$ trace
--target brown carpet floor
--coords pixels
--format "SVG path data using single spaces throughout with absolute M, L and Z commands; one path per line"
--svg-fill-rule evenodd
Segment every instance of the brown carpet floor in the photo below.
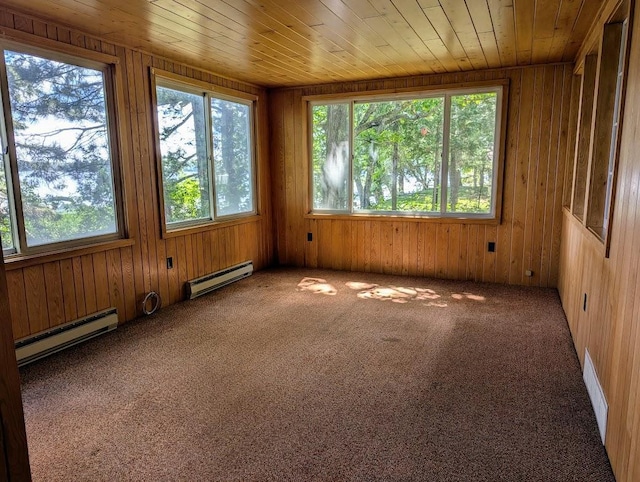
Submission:
M 264 271 L 202 298 L 168 307 L 149 317 L 129 323 L 114 332 L 22 369 L 23 395 L 33 478 L 37 481 L 211 480 L 230 481 L 305 480 L 412 481 L 614 481 L 597 428 L 556 291 L 359 273 L 284 269 Z

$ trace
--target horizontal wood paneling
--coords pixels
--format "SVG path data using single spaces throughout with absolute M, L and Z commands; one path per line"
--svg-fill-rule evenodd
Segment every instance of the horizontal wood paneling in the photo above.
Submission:
M 278 1 L 184 0 L 158 0 L 133 2 L 126 0 L 56 0 L 4 0 L 3 4 L 21 11 L 83 30 L 112 42 L 133 46 L 151 53 L 180 60 L 188 64 L 207 69 L 214 64 L 218 72 L 250 82 L 272 87 L 461 71 L 573 60 L 575 55 L 604 0 L 384 0 L 337 1 L 315 0 Z M 46 23 L 16 17 L 15 27 L 42 35 L 51 35 Z M 104 49 L 96 39 L 71 36 L 74 43 L 93 49 Z
M 56 25 L 43 23 L 24 16 L 12 14 L 0 8 L 0 26 L 8 35 L 29 33 L 28 39 L 36 46 L 46 37 L 64 50 L 65 46 L 77 46 L 117 56 L 123 72 L 122 99 L 124 110 L 118 120 L 125 124 L 123 153 L 124 169 L 129 176 L 124 182 L 132 245 L 86 253 L 61 255 L 50 261 L 30 263 L 23 268 L 6 264 L 14 337 L 20 338 L 111 306 L 117 307 L 120 321 L 124 322 L 141 315 L 141 301 L 149 291 L 159 292 L 163 307 L 184 299 L 184 282 L 191 279 L 251 258 L 257 270 L 273 263 L 270 182 L 267 141 L 267 94 L 265 90 L 221 77 L 163 58 L 150 56 L 133 49 L 117 46 Z M 260 217 L 254 220 L 215 226 L 200 233 L 165 239 L 161 238 L 152 120 L 149 70 L 151 66 L 213 84 L 257 95 L 259 104 L 257 125 L 259 142 L 257 146 Z M 167 270 L 166 259 L 173 256 L 174 268 Z
M 355 83 L 344 83 L 273 91 L 271 105 L 273 194 L 276 208 L 280 213 L 276 221 L 277 252 L 280 263 L 290 265 L 367 271 L 541 286 L 556 286 L 560 239 L 562 191 L 567 147 L 567 131 L 572 85 L 572 64 L 416 77 Z M 492 80 L 510 79 L 504 177 L 502 222 L 497 226 L 468 222 L 440 223 L 390 218 L 370 219 L 346 218 L 322 219 L 305 217 L 308 177 L 304 151 L 307 147 L 304 96 Z M 496 252 L 488 253 L 486 244 L 491 241 L 496 243 Z M 526 269 L 534 272 L 532 277 L 525 276 Z M 307 233 L 312 233 L 313 241 L 307 242 Z
M 640 268 L 640 166 L 637 153 L 640 149 L 640 140 L 636 133 L 640 120 L 640 12 L 637 6 L 631 40 L 631 49 L 618 170 L 617 187 L 611 236 L 610 258 L 605 258 L 603 245 L 567 209 L 564 213 L 560 267 L 559 290 L 578 355 L 583 363 L 585 348 L 589 351 L 609 405 L 606 446 L 618 482 L 632 482 L 640 479 L 640 279 L 638 275 Z M 586 312 L 583 307 L 585 293 L 587 297 Z

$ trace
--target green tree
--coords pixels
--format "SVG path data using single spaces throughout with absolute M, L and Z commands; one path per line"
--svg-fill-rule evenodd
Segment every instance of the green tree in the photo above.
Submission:
M 162 164 L 165 216 L 168 223 L 209 217 L 211 212 L 209 190 L 209 170 L 205 121 L 204 96 L 159 86 L 156 90 L 160 145 L 162 158 Z
M 5 58 L 23 216 L 28 244 L 35 245 L 116 231 L 114 196 L 103 73 L 99 71 L 22 53 L 5 51 Z M 6 226 L 6 212 L 1 223 Z
M 355 209 L 386 211 L 441 211 L 441 181 L 445 96 L 418 99 L 355 103 L 353 115 L 353 204 Z M 490 206 L 496 100 L 495 93 L 451 95 L 451 118 L 449 138 L 447 211 L 487 212 Z M 348 173 L 348 163 L 343 167 L 336 166 L 333 157 L 337 145 L 334 132 L 338 129 L 347 132 L 341 139 L 348 140 L 348 132 L 342 125 L 349 119 L 349 103 L 337 104 L 343 111 L 338 117 L 335 105 L 313 105 L 313 147 L 314 207 L 328 207 L 327 200 L 338 195 L 328 191 L 335 188 L 345 198 L 348 190 L 348 178 L 338 185 L 331 182 L 331 176 L 336 177 L 336 173 Z M 346 209 L 346 202 L 331 209 Z M 348 151 L 342 157 L 348 159 Z

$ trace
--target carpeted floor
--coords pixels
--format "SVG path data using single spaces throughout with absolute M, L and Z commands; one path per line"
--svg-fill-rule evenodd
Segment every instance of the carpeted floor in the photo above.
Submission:
M 23 395 L 33 478 L 37 481 L 213 480 L 252 481 L 280 480 L 497 481 L 614 481 L 597 428 L 556 291 L 344 272 L 282 269 L 263 272 L 204 297 L 163 309 L 153 316 L 129 323 L 112 333 L 22 369 Z

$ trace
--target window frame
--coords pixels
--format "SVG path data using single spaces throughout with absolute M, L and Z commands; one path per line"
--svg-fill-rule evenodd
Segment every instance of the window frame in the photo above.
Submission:
M 8 263 L 51 255 L 57 255 L 75 250 L 97 249 L 102 250 L 112 245 L 132 244 L 128 230 L 129 224 L 124 187 L 127 176 L 124 170 L 125 163 L 123 159 L 124 148 L 123 140 L 126 136 L 122 113 L 124 109 L 122 102 L 122 75 L 119 57 L 72 46 L 62 46 L 53 42 L 44 42 L 44 47 L 34 45 L 27 40 L 19 38 L 15 40 L 9 37 L 0 39 L 0 132 L 8 152 L 1 154 L 7 176 L 7 187 L 13 234 L 13 249 L 3 249 L 4 260 Z M 96 70 L 102 73 L 105 103 L 106 126 L 111 170 L 111 180 L 114 198 L 115 232 L 102 235 L 81 237 L 75 239 L 53 242 L 35 246 L 27 247 L 24 218 L 22 212 L 23 206 L 17 162 L 17 156 L 5 57 L 4 51 L 12 51 L 78 67 Z
M 398 218 L 430 222 L 449 223 L 469 222 L 473 224 L 500 224 L 502 213 L 502 201 L 509 87 L 509 79 L 429 86 L 412 88 L 314 95 L 303 96 L 302 101 L 306 110 L 305 139 L 307 146 L 305 150 L 306 159 L 305 167 L 308 171 L 305 218 L 318 219 L 329 217 L 333 218 L 382 220 L 390 218 Z M 440 212 L 353 210 L 353 194 L 354 104 L 360 102 L 373 102 L 399 100 L 408 100 L 442 96 L 445 100 L 443 107 L 443 133 L 446 125 L 450 126 L 450 112 L 451 102 L 445 101 L 456 95 L 496 91 L 497 97 L 494 147 L 495 146 L 493 182 L 492 189 L 492 208 L 490 213 L 464 213 L 444 211 L 447 203 L 441 202 Z M 349 135 L 350 149 L 348 206 L 347 210 L 314 209 L 313 148 L 313 106 L 333 104 L 337 103 L 349 103 Z M 447 176 L 446 184 L 443 182 L 443 191 L 447 189 L 448 181 L 448 159 L 441 166 L 441 182 Z M 448 158 L 448 136 L 443 136 L 443 161 L 446 153 Z
M 259 213 L 257 118 L 258 96 L 253 94 L 223 87 L 217 85 L 154 68 L 150 68 L 153 123 L 153 133 L 157 173 L 157 188 L 160 213 L 161 234 L 163 238 L 207 230 L 214 226 L 243 223 L 254 219 Z M 157 87 L 163 87 L 197 95 L 203 97 L 205 112 L 205 120 L 210 212 L 210 217 L 176 222 L 167 223 L 165 209 L 162 156 L 158 112 Z M 213 141 L 211 119 L 211 98 L 243 104 L 249 107 L 249 139 L 251 172 L 252 210 L 240 213 L 224 215 L 218 215 L 217 210 L 215 173 L 215 160 L 213 154 Z
M 627 84 L 633 31 L 634 0 L 622 0 L 599 28 L 589 43 L 573 73 L 582 77 L 577 114 L 577 130 L 573 155 L 568 161 L 573 165 L 572 182 L 568 184 L 571 200 L 568 210 L 582 227 L 584 232 L 604 258 L 608 258 L 610 254 L 617 190 L 621 140 L 623 132 Z M 620 28 L 620 38 L 615 40 L 615 28 Z M 603 83 L 615 85 L 613 89 L 601 87 Z M 602 149 L 602 142 L 595 138 L 606 142 L 606 149 Z M 610 64 L 616 62 L 615 69 Z M 610 53 L 615 49 L 615 56 Z

